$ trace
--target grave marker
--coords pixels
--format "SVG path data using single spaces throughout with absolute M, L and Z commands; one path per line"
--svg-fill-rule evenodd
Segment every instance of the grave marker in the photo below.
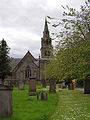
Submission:
M 56 93 L 56 82 L 52 77 L 50 80 L 50 85 L 49 92 L 52 93 Z
M 86 94 L 90 94 L 90 76 L 88 76 L 85 78 L 84 85 L 84 93 Z
M 11 116 L 13 112 L 13 108 L 12 99 L 12 91 L 13 91 L 12 87 L 0 84 L 0 116 Z
M 36 95 L 36 78 L 35 77 L 31 77 L 29 81 L 29 95 Z
M 18 83 L 18 87 L 20 90 L 24 90 L 24 81 L 19 81 Z

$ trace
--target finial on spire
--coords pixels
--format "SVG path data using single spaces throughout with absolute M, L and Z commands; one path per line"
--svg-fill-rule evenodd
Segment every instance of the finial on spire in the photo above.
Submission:
M 44 32 L 47 32 L 45 31 L 49 32 L 48 27 L 47 21 L 47 17 L 45 17 L 45 21 Z
M 47 17 L 45 17 L 45 23 L 47 23 Z

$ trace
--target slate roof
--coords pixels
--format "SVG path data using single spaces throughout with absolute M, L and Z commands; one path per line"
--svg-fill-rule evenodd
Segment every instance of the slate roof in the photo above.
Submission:
M 38 59 L 35 59 L 29 51 L 28 51 L 23 58 L 11 58 L 10 60 L 11 62 L 10 63 L 11 69 L 12 67 L 11 71 L 15 69 L 16 66 L 20 64 L 21 60 L 22 62 L 23 60 L 27 54 L 31 55 L 32 58 L 36 66 L 40 66 L 39 65 Z
M 16 66 L 21 60 L 21 58 L 11 58 L 10 61 L 11 70 L 13 70 Z

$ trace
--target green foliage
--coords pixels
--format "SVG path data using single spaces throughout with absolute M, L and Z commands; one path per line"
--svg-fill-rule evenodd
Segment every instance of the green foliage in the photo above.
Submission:
M 75 78 L 86 78 L 84 77 L 88 75 L 90 70 L 89 64 L 90 66 L 90 55 L 89 57 L 90 51 L 90 9 L 89 2 L 90 1 L 86 2 L 84 6 L 81 6 L 81 10 L 79 11 L 74 10 L 76 9 L 70 8 L 68 6 L 62 8 L 69 11 L 63 13 L 64 18 L 63 18 L 61 23 L 62 27 L 61 31 L 58 33 L 56 33 L 56 37 L 58 37 L 59 41 L 58 45 L 56 47 L 56 53 L 53 60 L 50 63 L 46 68 L 45 71 L 47 77 L 52 76 L 53 76 L 59 80 L 60 81 L 61 81 L 68 78 L 72 79 Z M 61 24 L 57 25 L 60 26 L 60 25 Z M 57 27 L 56 25 L 55 27 Z
M 9 50 L 10 50 L 8 46 L 7 45 L 6 41 L 3 39 L 0 43 L 0 78 L 3 82 L 5 78 L 5 77 L 10 74 L 10 68 L 9 64 L 10 60 L 8 54 L 9 54 Z

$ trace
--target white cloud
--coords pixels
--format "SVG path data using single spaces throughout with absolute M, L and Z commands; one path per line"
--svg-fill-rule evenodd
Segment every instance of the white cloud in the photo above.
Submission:
M 41 38 L 43 33 L 44 25 L 44 20 L 45 16 L 49 15 L 52 16 L 57 16 L 61 17 L 61 14 L 62 10 L 61 5 L 65 5 L 67 4 L 71 7 L 76 7 L 74 8 L 79 9 L 80 5 L 84 3 L 84 0 L 47 0 L 0 0 L 0 39 L 5 38 L 5 39 L 10 47 L 11 49 L 11 54 L 9 54 L 13 57 L 23 57 L 23 55 L 28 51 L 26 50 L 30 50 L 32 54 L 36 57 L 38 57 L 38 55 L 40 52 L 40 46 Z
M 8 46 L 11 48 L 11 52 L 10 52 L 12 57 L 16 56 L 17 57 L 22 57 L 26 51 L 30 50 L 31 52 L 32 50 L 32 53 L 33 53 L 36 58 L 38 56 L 36 55 L 40 53 L 37 53 L 35 55 L 35 52 L 33 52 L 34 51 L 37 51 L 37 48 L 39 51 L 40 47 L 40 36 L 37 34 L 33 33 L 29 31 L 19 30 L 21 31 L 10 28 L 0 28 L 0 32 L 1 34 L 0 38 L 1 40 L 4 36 L 4 38 L 7 42 Z

